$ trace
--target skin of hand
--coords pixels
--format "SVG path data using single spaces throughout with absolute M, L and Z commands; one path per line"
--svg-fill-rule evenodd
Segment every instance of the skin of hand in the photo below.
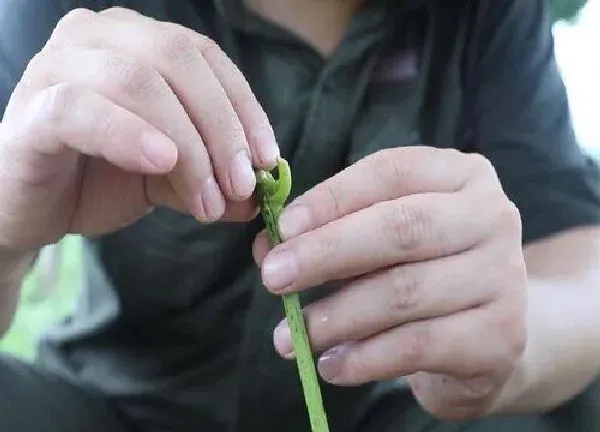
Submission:
M 328 382 L 338 385 L 353 385 L 406 376 L 417 399 L 424 408 L 440 418 L 454 419 L 484 416 L 494 409 L 521 360 L 527 344 L 526 307 L 527 273 L 523 257 L 521 219 L 517 208 L 505 195 L 491 163 L 482 156 L 426 147 L 407 147 L 381 151 L 361 160 L 297 198 L 282 213 L 279 224 L 285 242 L 270 250 L 265 233 L 259 234 L 254 245 L 254 258 L 261 267 L 264 284 L 273 293 L 299 292 L 323 283 L 330 283 L 340 288 L 331 295 L 306 306 L 305 315 L 313 349 L 321 354 L 318 365 L 321 376 Z M 292 358 L 289 330 L 284 320 L 274 331 L 275 349 L 284 357 Z
M 28 251 L 58 240 L 67 233 L 97 235 L 115 230 L 133 222 L 158 206 L 166 206 L 191 214 L 201 221 L 245 221 L 256 217 L 258 207 L 252 195 L 255 188 L 254 168 L 272 168 L 278 160 L 279 151 L 268 119 L 241 73 L 215 43 L 206 37 L 174 24 L 156 21 L 128 9 L 112 8 L 99 13 L 81 9 L 70 12 L 59 22 L 45 46 L 29 63 L 8 104 L 0 129 L 0 244 L 3 251 Z

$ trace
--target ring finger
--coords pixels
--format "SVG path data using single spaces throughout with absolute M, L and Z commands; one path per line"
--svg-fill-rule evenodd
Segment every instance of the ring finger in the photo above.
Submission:
M 490 266 L 481 258 L 486 255 L 478 251 L 468 251 L 463 253 L 434 260 L 397 266 L 372 275 L 359 278 L 342 287 L 331 295 L 305 307 L 305 314 L 312 347 L 316 351 L 323 351 L 348 341 L 361 340 L 400 325 L 415 321 L 428 319 L 468 309 L 493 301 L 498 293 L 498 287 L 502 279 L 503 269 Z M 290 332 L 284 320 L 274 332 L 274 341 L 276 349 L 282 356 L 288 357 L 292 350 Z M 474 284 L 472 276 L 472 268 L 488 268 Z
M 326 381 L 340 385 L 355 385 L 373 381 L 396 378 L 422 372 L 471 378 L 509 367 L 514 357 L 513 352 L 520 348 L 504 342 L 499 330 L 507 324 L 516 328 L 519 322 L 499 323 L 492 312 L 492 306 L 466 310 L 456 314 L 393 328 L 380 334 L 364 340 L 340 345 L 326 352 L 320 357 L 318 366 L 321 375 Z M 504 320 L 512 319 L 511 314 L 503 314 Z

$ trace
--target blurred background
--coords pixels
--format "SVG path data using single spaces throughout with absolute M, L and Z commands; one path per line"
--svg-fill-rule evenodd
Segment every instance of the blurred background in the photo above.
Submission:
M 551 3 L 556 19 L 554 29 L 556 53 L 569 95 L 573 117 L 574 126 L 581 146 L 600 160 L 600 49 L 600 0 L 547 0 Z M 42 252 L 38 265 L 34 268 L 25 281 L 17 314 L 11 329 L 0 342 L 0 350 L 6 351 L 30 360 L 34 355 L 36 337 L 50 325 L 58 321 L 68 313 L 74 305 L 82 277 L 79 258 L 81 249 L 81 245 L 77 236 L 69 236 L 58 245 L 51 246 Z

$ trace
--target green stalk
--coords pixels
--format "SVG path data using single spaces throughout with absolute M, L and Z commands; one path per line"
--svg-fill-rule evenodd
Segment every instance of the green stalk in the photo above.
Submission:
M 316 368 L 314 362 L 299 296 L 298 294 L 285 294 L 282 299 L 288 324 L 291 332 L 294 352 L 310 421 L 312 432 L 330 432 L 321 393 Z M 277 168 L 278 174 L 276 179 L 269 171 L 257 171 L 257 190 L 261 213 L 267 229 L 272 246 L 279 245 L 282 241 L 278 226 L 278 219 L 291 190 L 291 171 L 289 165 L 284 159 L 280 159 Z

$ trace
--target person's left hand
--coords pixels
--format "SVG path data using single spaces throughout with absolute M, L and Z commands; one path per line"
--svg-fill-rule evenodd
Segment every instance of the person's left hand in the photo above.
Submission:
M 423 147 L 385 150 L 365 158 L 312 189 L 292 202 L 280 217 L 280 230 L 285 242 L 271 250 L 264 232 L 259 235 L 254 244 L 254 259 L 261 265 L 263 282 L 270 291 L 277 294 L 302 291 L 328 281 L 340 287 L 335 293 L 305 307 L 305 314 L 313 350 L 322 353 L 318 365 L 321 376 L 328 382 L 339 385 L 351 385 L 406 376 L 416 397 L 425 409 L 440 418 L 471 418 L 486 415 L 498 403 L 507 382 L 517 368 L 526 344 L 526 291 L 527 277 L 522 250 L 521 222 L 518 210 L 504 193 L 492 165 L 483 156 Z M 292 359 L 290 333 L 284 320 L 274 331 L 274 344 L 280 355 Z

